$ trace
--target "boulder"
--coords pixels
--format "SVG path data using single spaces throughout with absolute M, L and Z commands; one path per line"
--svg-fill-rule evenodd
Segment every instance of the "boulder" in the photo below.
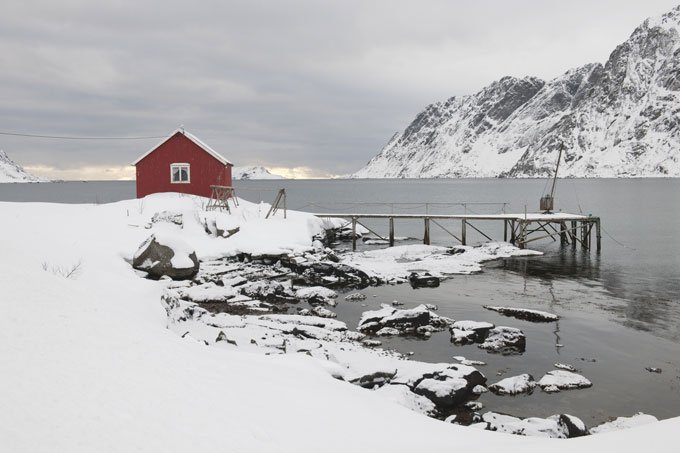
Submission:
M 537 382 L 541 389 L 549 393 L 553 393 L 562 390 L 587 388 L 592 386 L 592 382 L 583 376 L 573 372 L 558 369 L 547 373 Z
M 155 278 L 159 278 L 163 276 L 167 276 L 175 280 L 191 279 L 198 273 L 199 267 L 199 263 L 195 251 L 185 242 L 179 238 L 159 233 L 154 233 L 142 243 L 133 258 L 133 268 L 147 272 L 150 277 Z
M 414 289 L 418 288 L 429 287 L 438 287 L 440 284 L 440 278 L 432 275 L 428 273 L 420 274 L 414 272 L 410 274 L 408 279 L 410 284 Z
M 585 424 L 579 418 L 565 414 L 553 415 L 544 419 L 536 417 L 521 418 L 493 412 L 488 412 L 482 415 L 482 422 L 479 426 L 489 430 L 524 436 L 532 436 L 554 438 L 568 438 L 579 437 L 587 434 L 587 429 Z
M 424 305 L 420 305 L 412 309 L 398 309 L 386 304 L 382 304 L 382 308 L 378 310 L 367 311 L 363 313 L 359 323 L 358 330 L 362 332 L 388 334 L 417 334 L 425 336 L 429 336 L 432 332 L 445 329 L 451 321 L 432 312 Z
M 523 393 L 531 393 L 536 385 L 534 378 L 529 374 L 524 374 L 503 379 L 496 383 L 490 385 L 488 389 L 492 392 L 498 395 L 515 395 Z
M 526 348 L 526 338 L 523 332 L 519 329 L 510 327 L 499 326 L 490 330 L 484 342 L 478 347 L 488 351 L 489 352 L 500 353 L 505 355 L 520 354 L 524 352 Z
M 454 322 L 449 329 L 451 334 L 451 341 L 456 344 L 463 344 L 480 343 L 486 339 L 490 330 L 495 327 L 493 324 L 486 322 L 481 322 L 465 320 Z
M 443 370 L 425 374 L 421 377 L 413 382 L 411 388 L 414 393 L 424 396 L 431 400 L 439 409 L 445 411 L 462 404 L 472 398 L 478 395 L 472 391 L 478 386 L 482 385 L 486 382 L 486 378 L 479 371 L 472 367 L 461 365 L 452 365 Z
M 553 322 L 559 320 L 559 316 L 552 313 L 537 310 L 511 307 L 489 306 L 484 306 L 485 309 L 497 312 L 503 315 L 533 322 Z

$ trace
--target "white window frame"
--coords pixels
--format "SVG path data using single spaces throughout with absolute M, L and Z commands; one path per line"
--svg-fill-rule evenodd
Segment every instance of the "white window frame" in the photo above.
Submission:
M 170 180 L 171 184 L 190 184 L 191 182 L 190 163 L 172 163 L 170 166 Z M 176 168 L 180 169 L 180 178 L 181 176 L 181 169 L 186 167 L 187 175 L 187 181 L 175 181 L 173 178 L 174 171 Z

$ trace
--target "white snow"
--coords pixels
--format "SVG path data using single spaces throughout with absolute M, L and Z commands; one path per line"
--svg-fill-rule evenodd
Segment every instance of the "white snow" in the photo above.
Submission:
M 164 292 L 184 290 L 181 284 L 140 278 L 129 263 L 138 245 L 159 227 L 145 228 L 154 213 L 165 210 L 186 212 L 182 238 L 195 249 L 201 260 L 273 248 L 290 251 L 311 248 L 311 239 L 322 227 L 314 217 L 289 211 L 289 220 L 265 219 L 260 207 L 244 202 L 232 215 L 240 220 L 241 232 L 226 240 L 205 235 L 199 208 L 208 200 L 170 194 L 103 205 L 70 205 L 39 203 L 1 203 L 0 272 L 0 364 L 0 435 L 3 450 L 19 453 L 118 451 L 158 452 L 215 451 L 261 452 L 266 451 L 326 452 L 371 451 L 412 451 L 447 452 L 453 448 L 501 450 L 508 453 L 568 452 L 572 449 L 635 452 L 646 449 L 653 438 L 656 452 L 674 452 L 672 440 L 680 427 L 680 417 L 628 430 L 557 443 L 547 440 L 500 435 L 445 423 L 408 410 L 393 392 L 397 390 L 370 391 L 334 378 L 343 376 L 347 379 L 378 370 L 398 370 L 403 382 L 450 365 L 400 360 L 379 349 L 362 348 L 339 320 L 300 316 L 251 316 L 209 315 L 186 301 L 173 308 L 159 302 Z M 41 262 L 64 266 L 82 261 L 82 271 L 73 279 L 42 270 Z M 323 339 L 283 343 L 286 329 L 303 329 Z M 338 426 L 348 435 L 337 436 Z
M 658 422 L 657 418 L 651 415 L 645 414 L 641 412 L 629 417 L 619 417 L 611 421 L 599 425 L 590 429 L 591 434 L 596 434 L 626 429 L 651 423 Z
M 359 269 L 370 275 L 388 281 L 404 281 L 410 273 L 426 271 L 435 276 L 444 276 L 458 274 L 469 274 L 481 271 L 481 263 L 491 260 L 516 256 L 541 255 L 540 251 L 522 250 L 508 243 L 500 243 L 494 242 L 475 247 L 463 246 L 464 252 L 455 255 L 446 253 L 448 249 L 444 247 L 414 244 L 381 249 L 343 255 L 340 262 Z
M 165 246 L 173 250 L 174 254 L 171 260 L 172 268 L 181 269 L 193 268 L 194 264 L 189 256 L 195 252 L 193 248 L 176 234 L 172 234 L 166 231 L 158 231 L 152 236 L 154 236 L 159 245 Z

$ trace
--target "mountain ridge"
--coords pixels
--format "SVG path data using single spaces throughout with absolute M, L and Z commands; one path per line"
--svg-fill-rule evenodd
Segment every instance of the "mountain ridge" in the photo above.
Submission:
M 46 179 L 33 175 L 25 171 L 22 166 L 13 161 L 4 150 L 0 149 L 0 183 L 19 183 L 42 182 L 46 182 Z
M 581 177 L 617 177 L 680 176 L 680 5 L 664 15 L 646 20 L 634 30 L 628 39 L 614 49 L 605 63 L 591 63 L 572 69 L 549 81 L 529 76 L 520 78 L 507 76 L 492 83 L 475 94 L 450 98 L 427 106 L 402 132 L 397 132 L 367 165 L 351 176 L 356 178 L 529 177 L 542 177 L 552 174 L 561 146 L 565 151 L 560 170 L 560 176 Z

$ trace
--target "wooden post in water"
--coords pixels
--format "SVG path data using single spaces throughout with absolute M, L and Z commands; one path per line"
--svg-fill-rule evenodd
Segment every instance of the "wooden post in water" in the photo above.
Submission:
M 394 218 L 390 216 L 389 221 L 389 246 L 393 248 L 395 241 L 394 222 Z
M 506 220 L 503 221 L 504 225 L 504 242 L 507 242 L 508 224 L 508 221 Z
M 581 221 L 581 244 L 583 249 L 588 249 L 588 226 L 587 222 L 583 221 Z
M 430 245 L 430 221 L 429 217 L 425 217 L 424 220 L 424 232 L 423 243 L 426 245 Z
M 352 250 L 355 251 L 356 251 L 356 238 L 357 240 L 356 233 L 356 229 L 357 219 L 356 217 L 352 217 Z
M 510 241 L 513 245 L 516 243 L 515 226 L 515 221 L 513 220 L 510 221 L 511 232 L 511 236 Z
M 461 243 L 462 245 L 466 245 L 466 225 L 467 223 L 465 219 L 462 219 L 461 230 Z
M 571 223 L 571 233 L 570 233 L 572 237 L 572 248 L 576 248 L 578 233 L 577 225 L 577 221 L 572 220 Z
M 566 233 L 567 229 L 566 223 L 563 221 L 561 222 L 560 223 L 560 242 L 563 247 L 568 242 Z
M 601 225 L 600 220 L 598 217 L 595 224 L 596 228 L 596 251 L 599 252 L 601 251 Z

